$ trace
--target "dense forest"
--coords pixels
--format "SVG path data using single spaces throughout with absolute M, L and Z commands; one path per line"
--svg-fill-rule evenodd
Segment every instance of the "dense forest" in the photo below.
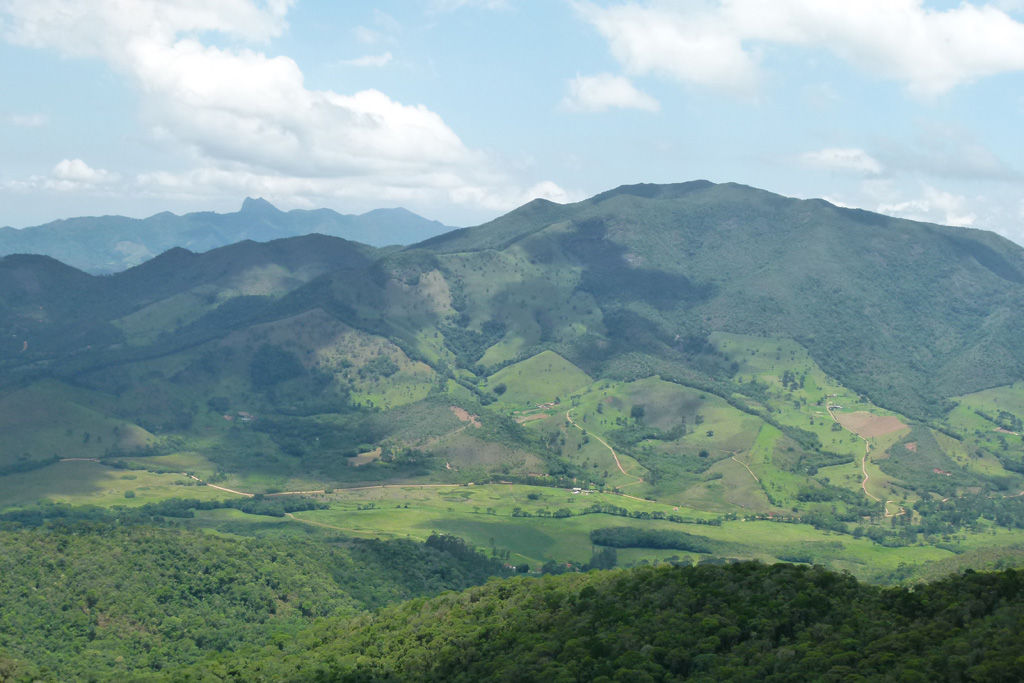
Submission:
M 241 649 L 287 643 L 322 616 L 349 619 L 365 611 L 401 601 L 484 583 L 489 576 L 507 573 L 497 561 L 484 558 L 456 538 L 434 535 L 424 543 L 409 541 L 365 541 L 320 534 L 314 539 L 228 537 L 152 524 L 151 513 L 122 511 L 124 520 L 109 510 L 54 507 L 31 514 L 8 514 L 0 524 L 0 670 L 0 681 L 63 680 L 121 680 L 131 672 L 163 670 L 193 663 L 212 653 L 226 654 Z M 158 508 L 165 515 L 173 506 Z
M 670 565 L 551 577 L 510 579 L 429 600 L 419 599 L 353 620 L 326 621 L 277 649 L 204 663 L 186 670 L 142 677 L 139 681 L 469 681 L 646 681 L 1020 681 L 1024 675 L 1024 647 L 1017 636 L 1024 625 L 1024 583 L 1019 572 L 969 573 L 913 589 L 880 589 L 819 567 L 741 563 L 722 566 L 675 567 Z
M 1016 681 L 1024 678 L 1024 581 L 1019 571 L 969 572 L 914 587 L 881 588 L 817 566 L 708 561 L 692 566 L 670 563 L 631 569 L 509 578 L 510 570 L 476 552 L 455 536 L 433 535 L 426 541 L 356 541 L 336 536 L 247 538 L 216 535 L 174 527 L 165 515 L 174 505 L 107 519 L 119 511 L 48 505 L 32 514 L 6 514 L 0 522 L 0 681 L 240 682 L 245 681 L 808 681 Z M 676 533 L 641 541 L 673 547 L 687 539 Z M 612 529 L 594 532 L 610 545 Z

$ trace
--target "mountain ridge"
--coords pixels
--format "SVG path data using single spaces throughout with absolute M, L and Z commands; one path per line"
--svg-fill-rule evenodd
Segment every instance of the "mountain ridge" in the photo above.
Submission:
M 825 369 L 884 404 L 917 416 L 941 409 L 938 402 L 952 395 L 1007 384 L 1024 375 L 1024 350 L 1013 329 L 1024 309 L 1024 249 L 992 233 L 898 219 L 812 200 L 794 199 L 738 184 L 693 181 L 671 185 L 628 185 L 567 206 L 537 199 L 481 226 L 458 229 L 399 250 L 367 251 L 353 242 L 324 241 L 316 248 L 314 237 L 273 242 L 277 267 L 297 273 L 245 290 L 360 313 L 346 322 L 378 320 L 374 331 L 407 336 L 413 346 L 419 326 L 445 325 L 442 311 L 404 321 L 388 312 L 385 290 L 391 280 L 410 283 L 431 272 L 441 273 L 457 302 L 468 296 L 463 323 L 475 330 L 489 319 L 510 329 L 511 311 L 494 313 L 494 303 L 477 292 L 458 293 L 467 274 L 458 275 L 451 267 L 495 253 L 518 263 L 505 290 L 491 295 L 521 302 L 536 322 L 520 322 L 521 353 L 553 342 L 565 356 L 591 373 L 607 371 L 617 352 L 593 355 L 589 334 L 622 338 L 674 363 L 684 362 L 672 348 L 672 337 L 702 337 L 715 330 L 744 334 L 792 337 L 807 347 Z M 564 302 L 583 296 L 603 311 L 592 330 L 581 333 L 552 320 L 539 300 L 529 304 L 514 290 L 543 290 L 547 279 L 565 277 Z M 216 280 L 193 269 L 213 268 L 228 278 L 235 268 L 251 268 L 264 257 L 254 241 L 243 241 L 193 258 L 177 250 L 153 260 L 158 264 L 173 258 L 191 262 L 193 287 Z M 157 267 L 143 265 L 114 276 L 113 282 L 138 284 Z M 251 200 L 243 213 L 279 212 L 263 200 Z M 161 291 L 184 275 L 165 271 L 165 281 L 153 283 Z M 377 303 L 370 309 L 352 299 L 358 291 Z M 319 295 L 303 295 L 302 288 L 321 287 Z M 326 289 L 311 281 L 323 277 L 332 278 Z
M 78 268 L 96 274 L 110 274 L 144 262 L 173 247 L 183 247 L 195 252 L 202 252 L 248 239 L 261 242 L 315 233 L 344 238 L 377 247 L 411 243 L 452 229 L 436 221 L 428 220 L 402 208 L 378 209 L 359 215 L 341 214 L 329 209 L 281 211 L 263 198 L 246 198 L 238 212 L 221 214 L 210 211 L 196 212 L 180 215 L 164 211 L 143 219 L 114 216 L 68 218 L 22 229 L 0 228 L 0 255 L 16 253 L 37 253 L 50 255 Z

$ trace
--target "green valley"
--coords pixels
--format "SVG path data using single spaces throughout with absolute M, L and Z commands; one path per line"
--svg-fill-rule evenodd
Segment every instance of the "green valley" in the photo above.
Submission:
M 28 644 L 0 641 L 0 669 L 70 680 L 93 671 L 98 680 L 154 675 L 164 665 L 190 680 L 237 680 L 215 670 L 236 655 L 286 676 L 265 661 L 268 652 L 298 653 L 286 638 L 317 649 L 315 618 L 329 616 L 338 647 L 374 624 L 366 610 L 512 573 L 559 574 L 616 567 L 666 568 L 749 562 L 818 565 L 873 584 L 909 584 L 959 571 L 1005 569 L 1024 559 L 1024 368 L 1020 365 L 1024 250 L 990 234 L 898 220 L 741 187 L 698 182 L 667 186 L 627 186 L 569 206 L 536 201 L 481 227 L 457 230 L 410 247 L 380 249 L 321 235 L 225 246 L 200 255 L 177 248 L 122 273 L 96 278 L 41 255 L 0 258 L 0 542 L 40 555 L 1 572 L 39 590 L 67 581 L 74 597 L 46 600 L 76 617 L 58 634 L 46 634 L 40 598 L 10 586 L 16 605 L 8 633 L 31 633 Z M 95 554 L 118 556 L 171 591 L 165 604 L 127 574 L 100 581 Z M 233 557 L 233 568 L 186 569 L 171 557 Z M 203 629 L 202 595 L 216 593 L 221 636 Z M 211 578 L 255 568 L 222 594 L 211 588 Z M 146 619 L 134 621 L 112 595 L 129 591 Z M 51 654 L 37 644 L 48 637 L 62 644 Z M 137 557 L 132 546 L 158 549 L 154 557 Z M 335 662 L 363 662 L 338 650 Z
M 708 538 L 710 556 L 819 562 L 877 580 L 888 575 L 898 557 L 912 575 L 929 562 L 1024 541 L 1015 507 L 1024 488 L 1024 387 L 1015 325 L 1024 288 L 1024 253 L 995 236 L 841 210 L 823 202 L 790 200 L 747 187 L 700 183 L 623 187 L 572 206 L 535 201 L 487 225 L 451 232 L 402 250 L 378 250 L 323 235 L 238 245 L 196 255 L 176 249 L 124 273 L 96 279 L 42 257 L 14 256 L 0 260 L 4 291 L 0 314 L 8 333 L 0 353 L 5 448 L 0 456 L 0 505 L 8 508 L 42 501 L 135 506 L 172 498 L 210 499 L 316 491 L 332 508 L 303 516 L 365 536 L 422 538 L 432 530 L 457 532 L 482 549 L 503 548 L 536 564 L 590 561 L 591 531 L 627 520 L 639 528 L 680 528 Z M 797 530 L 797 550 L 761 531 L 742 542 L 720 534 L 745 524 Z M 655 548 L 619 548 L 622 563 L 667 557 Z M 864 544 L 873 560 L 848 560 Z M 974 517 L 948 511 L 952 505 L 979 511 Z

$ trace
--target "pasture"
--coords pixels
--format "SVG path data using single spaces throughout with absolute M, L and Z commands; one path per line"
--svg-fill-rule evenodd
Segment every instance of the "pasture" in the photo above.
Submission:
M 581 390 L 592 383 L 591 378 L 576 366 L 552 351 L 545 351 L 535 356 L 504 368 L 487 378 L 487 387 L 496 394 L 501 405 L 523 408 L 530 408 L 536 405 L 552 402 L 557 398 L 564 400 L 568 395 Z M 506 388 L 502 391 L 497 389 L 501 384 Z
M 202 500 L 222 499 L 233 495 L 201 484 L 181 474 L 158 474 L 141 470 L 120 470 L 90 461 L 70 461 L 57 463 L 40 469 L 0 477 L 0 509 L 42 502 L 56 502 L 77 505 L 95 505 L 105 507 L 120 505 L 133 507 L 170 498 L 196 498 Z

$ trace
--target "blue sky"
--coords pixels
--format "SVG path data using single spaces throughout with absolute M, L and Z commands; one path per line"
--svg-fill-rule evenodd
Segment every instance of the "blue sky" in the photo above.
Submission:
M 263 196 L 284 209 L 326 206 L 348 214 L 397 205 L 454 225 L 479 224 L 538 196 L 573 202 L 625 183 L 706 180 L 744 183 L 794 197 L 815 197 L 899 216 L 990 229 L 1024 244 L 1024 0 L 955 3 L 912 0 L 467 0 L 0 0 L 0 224 L 21 227 L 77 215 L 236 210 L 245 196 Z

